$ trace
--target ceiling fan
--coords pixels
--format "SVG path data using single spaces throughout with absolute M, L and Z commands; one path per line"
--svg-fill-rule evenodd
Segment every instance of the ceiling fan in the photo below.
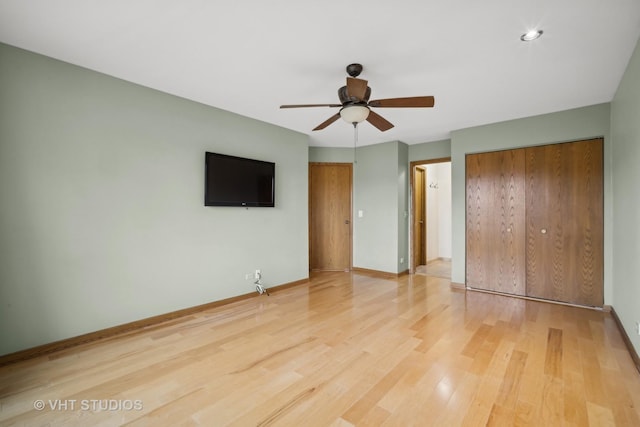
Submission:
M 331 107 L 341 107 L 340 111 L 313 129 L 313 131 L 321 130 L 341 118 L 355 126 L 362 121 L 366 120 L 381 131 L 386 131 L 395 126 L 370 108 L 402 108 L 433 107 L 435 101 L 433 96 L 426 96 L 382 99 L 369 101 L 371 90 L 367 80 L 357 78 L 364 68 L 361 64 L 354 63 L 347 66 L 346 70 L 350 77 L 346 77 L 346 86 L 342 86 L 338 91 L 340 104 L 311 104 L 281 105 L 280 108 Z

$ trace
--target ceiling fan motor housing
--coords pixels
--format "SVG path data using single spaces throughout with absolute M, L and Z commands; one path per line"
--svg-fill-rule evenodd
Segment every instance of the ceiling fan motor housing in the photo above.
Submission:
M 367 87 L 365 95 L 363 99 L 361 100 L 353 96 L 349 96 L 347 89 L 347 86 L 343 86 L 338 90 L 338 94 L 340 102 L 343 106 L 347 104 L 359 104 L 366 105 L 370 97 L 371 93 L 371 88 Z

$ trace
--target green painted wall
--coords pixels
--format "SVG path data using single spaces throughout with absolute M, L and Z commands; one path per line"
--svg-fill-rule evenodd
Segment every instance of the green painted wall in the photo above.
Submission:
M 0 309 L 0 355 L 136 320 L 254 291 L 253 282 L 245 280 L 245 274 L 261 268 L 267 287 L 308 277 L 307 211 L 308 143 L 307 136 L 136 85 L 52 59 L 0 44 Z M 216 208 L 203 206 L 205 150 L 276 162 L 276 208 Z
M 451 154 L 452 160 L 452 282 L 465 283 L 465 154 L 586 139 L 604 136 L 605 158 L 605 175 L 604 179 L 605 195 L 604 217 L 605 221 L 604 299 L 606 304 L 612 304 L 612 196 L 611 173 L 611 141 L 609 136 L 610 104 L 597 105 L 537 116 L 460 130 L 452 132 Z
M 415 161 L 447 158 L 451 156 L 451 140 L 447 139 L 447 140 L 436 141 L 432 142 L 410 145 L 408 154 L 410 162 Z
M 394 273 L 398 272 L 399 256 L 399 238 L 398 231 L 401 227 L 399 215 L 399 157 L 402 143 L 395 141 L 385 143 L 359 147 L 357 151 L 357 161 L 354 165 L 353 211 L 354 217 L 353 246 L 353 265 L 356 267 Z M 358 216 L 359 211 L 363 211 L 363 217 Z
M 613 186 L 613 276 L 614 287 L 612 304 L 637 352 L 640 353 L 640 338 L 635 328 L 635 322 L 640 322 L 640 177 L 640 45 L 637 45 L 611 105 L 612 160 Z
M 316 147 L 309 147 L 309 162 L 338 163 L 353 163 L 354 157 L 354 148 L 338 148 Z
M 398 229 L 397 233 L 398 237 L 397 250 L 397 267 L 396 272 L 402 272 L 409 269 L 409 262 L 408 258 L 409 250 L 409 227 L 408 223 L 409 215 L 409 164 L 408 159 L 409 151 L 409 147 L 406 143 L 398 142 L 397 169 L 397 207 Z

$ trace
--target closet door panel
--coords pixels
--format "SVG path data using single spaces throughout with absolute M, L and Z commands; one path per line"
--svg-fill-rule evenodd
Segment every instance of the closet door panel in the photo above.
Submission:
M 525 221 L 525 149 L 513 150 L 466 155 L 466 195 L 467 199 L 466 226 L 466 284 L 470 287 L 525 296 L 525 240 L 526 236 Z
M 603 176 L 602 139 L 526 148 L 526 176 L 527 183 L 526 212 L 527 233 L 526 240 L 526 292 L 528 296 L 592 306 L 601 306 L 603 302 Z
M 563 283 L 565 279 L 563 212 L 563 202 L 564 194 L 562 182 L 562 171 L 561 148 L 557 144 L 526 149 L 527 198 L 526 203 L 527 214 L 526 275 L 526 292 L 528 296 L 558 300 L 566 300 Z

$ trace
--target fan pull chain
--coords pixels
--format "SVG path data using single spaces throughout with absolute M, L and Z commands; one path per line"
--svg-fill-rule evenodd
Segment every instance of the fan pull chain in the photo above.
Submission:
M 358 136 L 357 123 L 355 122 L 353 123 L 354 129 L 354 155 L 353 153 L 354 159 L 354 164 L 358 163 L 357 162 L 357 156 L 356 158 L 357 149 L 356 151 L 357 146 Z

